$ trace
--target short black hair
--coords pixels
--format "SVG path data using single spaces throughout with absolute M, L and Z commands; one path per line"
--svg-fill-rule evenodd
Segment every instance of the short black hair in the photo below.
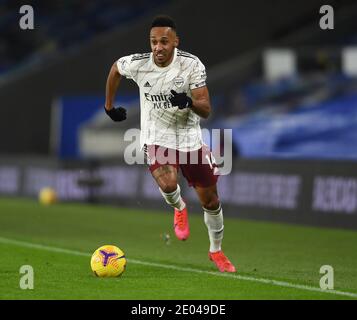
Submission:
M 175 31 L 176 32 L 177 30 L 176 25 L 174 21 L 170 16 L 166 15 L 157 15 L 153 20 L 151 26 L 151 28 L 156 27 L 169 27 Z

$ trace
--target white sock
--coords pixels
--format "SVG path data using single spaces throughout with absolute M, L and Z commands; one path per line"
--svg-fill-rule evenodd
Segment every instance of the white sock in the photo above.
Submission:
M 166 193 L 161 190 L 161 188 L 159 188 L 160 191 L 167 203 L 173 207 L 181 211 L 182 210 L 186 207 L 185 202 L 182 200 L 180 192 L 181 190 L 179 185 L 177 185 L 177 189 L 174 192 L 170 193 Z
M 204 221 L 207 227 L 209 236 L 210 244 L 210 252 L 216 252 L 221 250 L 221 246 L 223 238 L 223 232 L 224 228 L 223 219 L 223 212 L 220 204 L 219 209 L 213 210 L 209 210 L 205 208 L 203 208 L 204 212 Z

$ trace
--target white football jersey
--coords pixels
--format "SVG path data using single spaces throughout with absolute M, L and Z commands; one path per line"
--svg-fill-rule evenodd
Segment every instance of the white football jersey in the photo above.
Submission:
M 171 96 L 171 90 L 175 90 L 178 93 L 184 92 L 191 97 L 191 90 L 202 87 L 206 85 L 206 75 L 205 68 L 201 61 L 195 56 L 189 53 L 176 49 L 175 48 L 172 62 L 167 67 L 160 67 L 155 64 L 152 53 L 134 54 L 120 58 L 117 62 L 117 66 L 120 74 L 136 82 L 139 87 L 140 91 L 141 123 L 141 137 L 140 142 L 142 149 L 145 144 L 149 145 L 153 144 L 170 148 L 185 152 L 197 150 L 202 147 L 203 142 L 200 125 L 200 117 L 189 108 L 181 110 L 177 107 L 172 106 L 168 98 Z

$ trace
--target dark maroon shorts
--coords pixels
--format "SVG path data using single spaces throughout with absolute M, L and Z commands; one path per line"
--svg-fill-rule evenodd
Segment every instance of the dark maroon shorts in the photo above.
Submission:
M 173 165 L 177 170 L 181 169 L 183 175 L 188 182 L 189 186 L 198 187 L 209 187 L 216 184 L 219 176 L 218 173 L 218 169 L 211 152 L 207 146 L 205 145 L 199 150 L 188 152 L 182 152 L 177 150 L 159 146 L 157 145 L 147 145 L 145 149 L 146 160 L 150 171 L 153 172 L 162 165 Z

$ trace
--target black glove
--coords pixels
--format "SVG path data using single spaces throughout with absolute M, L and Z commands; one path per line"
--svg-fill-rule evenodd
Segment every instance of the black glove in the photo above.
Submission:
M 127 118 L 126 113 L 126 109 L 121 107 L 117 108 L 114 108 L 114 107 L 108 111 L 106 108 L 104 108 L 106 113 L 112 120 L 116 122 L 125 120 Z
M 186 93 L 177 93 L 176 91 L 172 90 L 171 91 L 172 95 L 169 99 L 171 103 L 174 106 L 178 106 L 180 110 L 181 109 L 192 107 L 192 99 L 189 97 L 188 97 Z

